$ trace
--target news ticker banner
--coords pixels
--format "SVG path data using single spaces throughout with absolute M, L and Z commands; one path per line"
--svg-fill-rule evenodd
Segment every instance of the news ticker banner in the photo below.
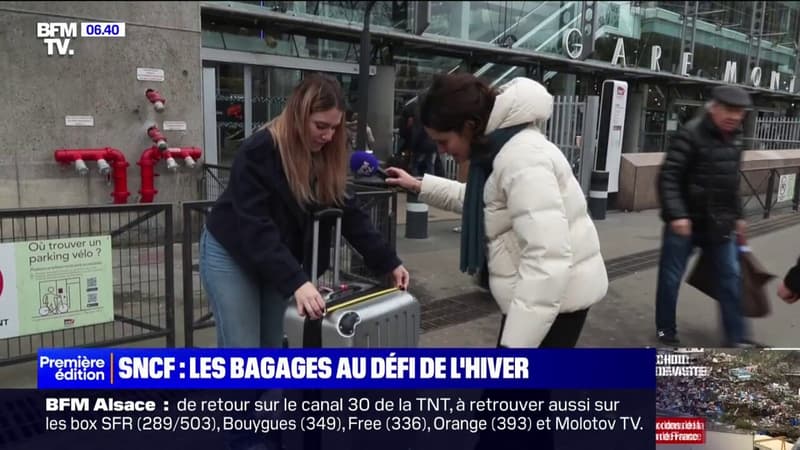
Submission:
M 226 440 L 281 440 L 284 449 L 309 448 L 308 441 L 318 437 L 328 449 L 351 448 L 378 448 L 385 450 L 461 448 L 472 450 L 479 439 L 486 448 L 535 448 L 539 450 L 593 448 L 612 448 L 616 450 L 646 450 L 655 448 L 655 391 L 646 389 L 554 390 L 529 389 L 463 390 L 446 389 L 270 390 L 196 390 L 188 391 L 150 389 L 117 391 L 103 390 L 36 391 L 42 418 L 43 449 L 51 442 L 67 449 L 73 445 L 66 439 L 85 437 L 101 448 L 161 448 L 179 438 L 182 448 L 224 448 L 220 443 Z
M 215 448 L 211 443 L 233 433 L 259 439 L 282 435 L 290 440 L 313 433 L 325 433 L 325 442 L 338 442 L 350 449 L 355 438 L 361 447 L 402 448 L 472 448 L 477 437 L 506 449 L 535 440 L 540 448 L 582 448 L 651 449 L 657 444 L 703 444 L 705 440 L 705 419 L 655 414 L 656 377 L 706 377 L 711 373 L 707 367 L 697 367 L 684 355 L 657 354 L 651 349 L 498 350 L 494 349 L 396 349 L 392 350 L 332 349 L 281 350 L 187 349 L 57 349 L 40 351 L 38 364 L 43 433 L 91 433 L 92 439 L 120 449 L 118 439 L 132 444 L 142 431 L 155 432 L 166 444 L 179 433 L 194 439 L 199 432 L 202 436 L 193 448 Z M 97 432 L 111 433 L 99 441 Z
M 37 386 L 41 389 L 258 389 L 263 388 L 302 389 L 407 389 L 411 388 L 478 389 L 655 389 L 656 351 L 651 349 L 496 350 L 492 349 L 236 349 L 43 349 L 38 352 Z

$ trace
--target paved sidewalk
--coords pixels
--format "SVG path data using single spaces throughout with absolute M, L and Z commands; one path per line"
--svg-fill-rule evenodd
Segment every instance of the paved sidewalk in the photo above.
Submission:
M 579 346 L 584 347 L 645 347 L 658 345 L 654 332 L 654 308 L 657 267 L 651 266 L 611 280 L 607 297 L 590 312 Z M 662 231 L 656 214 L 648 212 L 637 216 L 619 213 L 609 216 L 609 221 L 597 223 L 603 251 L 607 260 L 647 250 L 655 250 L 659 247 L 658 235 Z M 721 346 L 722 332 L 719 325 L 718 309 L 715 301 L 684 283 L 680 293 L 678 309 L 678 324 L 680 337 L 686 346 L 711 347 Z M 500 316 L 496 307 L 492 305 L 493 313 L 480 315 L 473 320 L 428 331 L 422 335 L 422 345 L 428 347 L 490 347 L 496 345 Z M 768 287 L 772 300 L 772 314 L 765 318 L 751 320 L 754 339 L 772 347 L 800 347 L 800 305 L 786 305 L 774 295 L 778 280 L 774 280 Z M 771 272 L 781 277 L 795 263 L 800 252 L 800 223 L 749 240 L 755 255 Z M 418 259 L 430 258 L 430 254 L 404 254 L 410 266 L 415 267 Z M 445 281 L 437 278 L 438 292 L 446 292 Z M 428 280 L 422 275 L 417 275 L 416 283 L 427 284 Z M 446 267 L 441 257 L 438 261 L 439 267 Z M 484 294 L 484 302 L 490 302 L 489 294 Z M 694 263 L 696 255 L 689 264 Z

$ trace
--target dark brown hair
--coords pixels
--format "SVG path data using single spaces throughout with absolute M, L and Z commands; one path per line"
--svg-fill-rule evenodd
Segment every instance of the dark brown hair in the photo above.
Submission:
M 455 73 L 457 74 L 438 75 L 434 77 L 432 85 L 422 99 L 420 105 L 420 119 L 424 126 L 442 132 L 454 132 L 463 133 L 468 122 L 474 122 L 473 141 L 481 142 L 494 104 L 497 93 L 487 82 L 469 73 Z

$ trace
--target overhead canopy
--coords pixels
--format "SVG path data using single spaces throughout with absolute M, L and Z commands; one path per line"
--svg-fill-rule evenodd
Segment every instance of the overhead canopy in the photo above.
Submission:
M 664 84 L 713 86 L 727 84 L 723 81 L 690 76 L 683 76 L 667 72 L 655 72 L 644 68 L 616 66 L 606 62 L 587 60 L 573 60 L 563 56 L 520 49 L 500 47 L 493 44 L 428 34 L 418 35 L 402 32 L 392 28 L 372 25 L 371 30 L 372 45 L 402 45 L 404 49 L 440 56 L 446 56 L 486 63 L 491 63 L 515 66 L 529 66 L 537 63 L 547 70 L 565 73 L 580 74 L 620 79 L 625 81 L 656 82 Z M 285 33 L 357 43 L 360 39 L 361 25 L 344 23 L 330 18 L 308 15 L 297 15 L 275 12 L 263 7 L 239 3 L 201 2 L 203 15 L 223 18 L 232 22 L 246 23 L 250 26 L 261 26 Z M 791 101 L 800 101 L 800 94 L 740 85 L 753 95 L 775 98 Z

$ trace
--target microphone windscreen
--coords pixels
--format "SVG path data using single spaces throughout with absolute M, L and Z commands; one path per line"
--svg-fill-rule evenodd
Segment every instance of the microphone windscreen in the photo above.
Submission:
M 379 163 L 373 154 L 362 151 L 357 151 L 352 154 L 350 160 L 350 168 L 352 173 L 357 176 L 363 176 L 367 177 L 375 175 L 380 169 Z

